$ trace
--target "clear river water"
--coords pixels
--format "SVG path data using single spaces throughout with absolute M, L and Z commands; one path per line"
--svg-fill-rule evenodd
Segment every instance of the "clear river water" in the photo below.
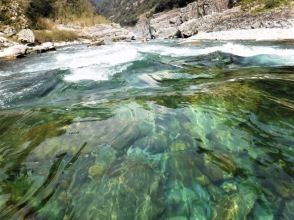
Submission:
M 0 219 L 107 220 L 197 220 L 294 219 L 294 43 L 213 42 L 183 43 L 175 41 L 155 41 L 150 43 L 120 43 L 98 47 L 75 46 L 62 48 L 52 52 L 11 61 L 0 61 Z

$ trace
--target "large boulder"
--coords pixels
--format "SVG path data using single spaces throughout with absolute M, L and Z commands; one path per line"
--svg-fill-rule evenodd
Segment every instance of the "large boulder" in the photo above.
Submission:
M 25 56 L 27 52 L 28 48 L 27 46 L 23 45 L 14 45 L 14 46 L 7 48 L 2 51 L 0 51 L 0 58 L 16 58 Z
M 29 29 L 24 29 L 22 30 L 17 34 L 18 38 L 19 41 L 23 43 L 35 43 L 35 37 L 33 31 Z

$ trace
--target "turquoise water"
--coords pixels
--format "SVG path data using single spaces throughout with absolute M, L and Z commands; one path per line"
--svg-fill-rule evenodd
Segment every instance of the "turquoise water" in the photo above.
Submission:
M 289 43 L 204 42 L 195 44 L 187 44 L 171 41 L 148 43 L 125 43 L 95 47 L 77 46 L 63 48 L 57 51 L 13 61 L 0 61 L 0 219 L 109 219 L 114 220 L 147 219 L 194 220 L 215 219 L 258 219 L 262 220 L 279 219 L 294 219 L 294 149 L 294 45 Z

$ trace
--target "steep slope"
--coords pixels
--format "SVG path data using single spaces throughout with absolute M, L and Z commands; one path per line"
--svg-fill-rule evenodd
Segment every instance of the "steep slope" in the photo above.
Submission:
M 141 15 L 145 15 L 149 16 L 153 14 L 174 8 L 183 7 L 196 0 L 96 0 L 98 11 L 103 15 L 107 16 L 112 20 L 120 23 L 124 25 L 134 25 L 138 20 Z
M 268 28 L 290 28 L 294 27 L 294 4 L 286 0 L 282 0 L 274 5 L 270 4 L 269 0 L 261 0 L 257 3 L 251 0 L 246 0 L 235 2 L 228 0 L 198 0 L 182 8 L 175 8 L 175 9 L 154 14 L 149 17 L 141 17 L 134 29 L 137 37 L 142 39 L 163 38 L 185 38 L 196 34 L 199 32 L 207 32 L 224 31 L 234 29 L 245 29 Z
M 38 19 L 39 18 L 50 18 L 54 20 L 59 19 L 69 18 L 74 16 L 77 17 L 88 17 L 94 14 L 95 8 L 92 0 L 0 0 L 0 25 L 10 25 L 14 26 L 19 29 L 29 26 L 34 26 Z

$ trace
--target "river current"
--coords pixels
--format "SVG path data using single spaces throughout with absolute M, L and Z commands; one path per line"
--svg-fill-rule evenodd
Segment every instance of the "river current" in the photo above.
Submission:
M 294 220 L 294 43 L 251 42 L 206 42 L 188 43 L 173 41 L 155 41 L 150 43 L 120 43 L 98 47 L 76 46 L 61 48 L 54 52 L 35 55 L 12 61 L 0 61 L 0 219 L 30 219 L 125 220 L 140 219 L 198 220 L 213 219 L 217 220 L 254 219 L 266 220 L 277 219 Z

